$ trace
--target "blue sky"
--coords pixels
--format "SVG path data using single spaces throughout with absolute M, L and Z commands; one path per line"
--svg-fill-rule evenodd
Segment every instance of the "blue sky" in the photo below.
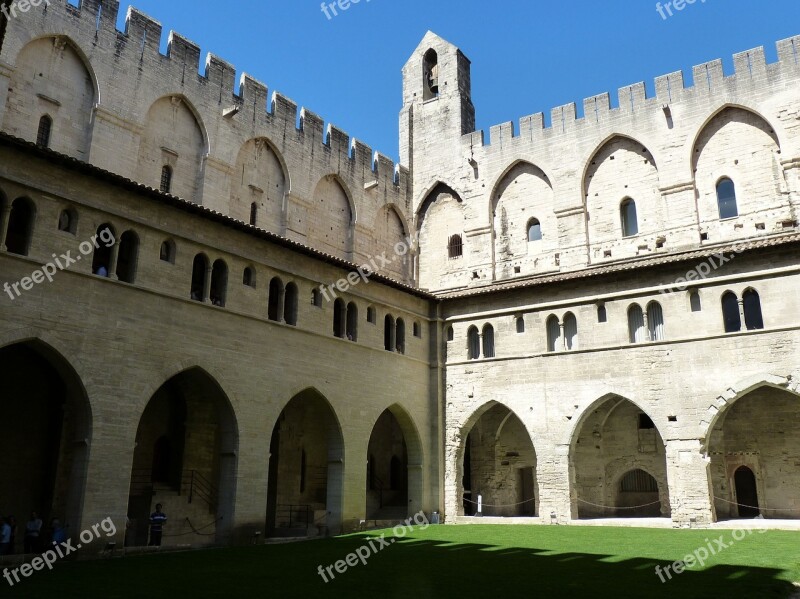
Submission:
M 200 44 L 203 55 L 211 51 L 285 95 L 392 158 L 398 157 L 398 114 L 401 107 L 401 68 L 429 28 L 457 46 L 472 60 L 473 101 L 477 112 L 477 127 L 488 131 L 489 126 L 538 112 L 548 114 L 553 107 L 575 101 L 580 108 L 583 98 L 609 91 L 615 104 L 617 88 L 643 80 L 651 96 L 656 76 L 683 69 L 688 86 L 691 82 L 691 66 L 722 57 L 726 73 L 732 72 L 732 53 L 764 45 L 769 63 L 776 60 L 775 41 L 800 33 L 800 2 L 794 0 L 699 0 L 664 20 L 651 0 L 556 0 L 548 3 L 537 0 L 362 0 L 330 20 L 322 12 L 319 0 L 241 0 L 222 3 L 205 0 L 137 0 L 134 5 L 164 24 L 163 47 L 171 28 Z M 123 27 L 127 3 L 122 5 L 119 27 Z

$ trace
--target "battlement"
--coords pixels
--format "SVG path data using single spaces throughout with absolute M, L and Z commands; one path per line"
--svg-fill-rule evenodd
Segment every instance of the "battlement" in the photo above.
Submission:
M 97 51 L 95 47 L 110 48 L 121 67 L 118 71 L 134 78 L 137 71 L 155 73 L 173 92 L 185 95 L 196 108 L 205 127 L 211 131 L 213 121 L 221 116 L 235 118 L 252 125 L 254 131 L 269 138 L 274 135 L 282 138 L 294 131 L 293 137 L 304 145 L 317 143 L 338 159 L 332 162 L 345 165 L 354 173 L 363 173 L 370 182 L 377 180 L 387 188 L 404 193 L 408 179 L 407 171 L 354 139 L 334 124 L 325 124 L 323 119 L 306 108 L 298 108 L 298 104 L 279 92 L 269 93 L 268 86 L 244 72 L 237 78 L 236 66 L 209 51 L 200 71 L 201 47 L 176 31 L 169 30 L 165 54 L 161 54 L 163 27 L 160 22 L 132 6 L 127 9 L 124 31 L 119 31 L 116 25 L 121 4 L 116 0 L 82 0 L 78 8 L 63 0 L 52 0 L 50 6 L 40 13 L 29 13 L 32 22 L 23 25 L 31 39 L 43 34 L 68 36 L 91 62 Z M 4 56 L 5 61 L 14 64 L 14 56 Z
M 618 107 L 611 108 L 611 94 L 607 92 L 583 99 L 583 116 L 579 118 L 576 102 L 553 108 L 550 114 L 550 123 L 546 124 L 544 114 L 538 113 L 520 118 L 517 131 L 512 121 L 490 127 L 488 144 L 485 140 L 484 131 L 479 130 L 463 136 L 462 144 L 473 148 L 485 146 L 504 146 L 519 138 L 528 141 L 548 139 L 575 131 L 583 132 L 596 125 L 613 126 L 616 121 L 656 111 L 661 112 L 671 105 L 690 102 L 699 103 L 711 103 L 718 99 L 751 95 L 755 86 L 778 79 L 800 77 L 800 35 L 777 41 L 778 62 L 767 63 L 763 46 L 733 55 L 734 73 L 728 76 L 724 75 L 722 59 L 717 59 L 692 68 L 693 85 L 687 87 L 682 70 L 655 78 L 655 97 L 648 97 L 644 82 L 635 83 L 618 89 Z

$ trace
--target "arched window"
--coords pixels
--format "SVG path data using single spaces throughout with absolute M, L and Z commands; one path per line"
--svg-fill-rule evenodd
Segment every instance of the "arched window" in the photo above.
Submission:
M 448 255 L 450 259 L 455 259 L 461 257 L 463 254 L 463 244 L 461 235 L 451 235 L 448 241 Z
M 490 324 L 486 324 L 483 329 L 483 358 L 495 358 L 495 344 L 494 329 Z
M 47 115 L 45 115 L 40 118 L 37 134 L 37 139 L 36 144 L 41 147 L 48 148 L 50 147 L 52 129 L 53 121 L 51 117 Z
M 351 302 L 347 304 L 346 319 L 346 331 L 347 339 L 354 342 L 358 340 L 358 309 L 355 303 Z
M 120 239 L 117 262 L 116 273 L 118 280 L 130 284 L 134 283 L 136 271 L 139 242 L 138 234 L 130 230 L 123 233 Z
M 542 238 L 542 231 L 540 222 L 537 218 L 533 218 L 528 222 L 527 231 L 527 237 L 529 242 L 540 241 Z
M 176 248 L 174 241 L 170 240 L 166 240 L 161 244 L 160 253 L 160 260 L 166 262 L 174 264 L 175 260 Z
M 421 325 L 419 321 L 415 321 L 413 324 L 413 333 L 414 337 L 419 338 L 423 337 L 422 336 L 422 330 Z
M 377 320 L 376 310 L 374 307 L 370 306 L 367 310 L 367 321 L 372 324 L 376 324 Z
M 477 327 L 473 326 L 468 329 L 468 359 L 473 360 L 479 359 L 481 350 L 480 345 L 480 336 Z
M 450 342 L 454 340 L 454 330 L 452 326 L 448 326 L 446 332 L 446 340 Z
M 657 302 L 652 302 L 647 306 L 648 326 L 649 337 L 651 341 L 665 341 L 665 331 L 663 311 L 661 305 Z
M 333 333 L 335 337 L 344 339 L 346 336 L 346 313 L 347 309 L 345 303 L 341 298 L 336 298 L 334 305 L 334 312 Z
M 564 316 L 564 320 L 563 322 L 564 326 L 565 346 L 568 351 L 577 350 L 578 348 L 578 329 L 576 317 L 572 313 L 568 313 Z
M 171 188 L 173 172 L 172 168 L 168 165 L 164 165 L 162 168 L 160 186 L 160 191 L 164 193 L 171 193 Z
M 555 315 L 551 315 L 546 322 L 547 334 L 547 352 L 555 352 L 563 348 L 563 343 L 561 343 L 561 329 L 559 320 Z
M 625 493 L 659 493 L 658 484 L 655 478 L 643 470 L 639 469 L 635 469 L 624 475 L 620 482 L 620 492 Z
M 630 307 L 628 312 L 629 338 L 630 343 L 643 343 L 646 339 L 644 320 L 644 315 L 642 309 L 638 304 L 635 304 Z
M 92 272 L 97 275 L 105 277 L 109 277 L 111 266 L 111 261 L 114 244 L 113 241 L 108 243 L 98 243 L 98 247 L 94 250 L 92 265 Z M 96 233 L 98 239 L 104 239 L 116 240 L 116 235 L 114 229 L 111 225 L 106 223 L 99 226 Z
M 430 100 L 439 96 L 439 70 L 437 53 L 433 49 L 429 49 L 424 56 L 423 65 L 423 100 Z
M 268 301 L 268 319 L 272 321 L 279 322 L 283 313 L 284 293 L 284 286 L 281 279 L 279 277 L 275 277 L 270 281 Z
M 299 293 L 297 285 L 291 282 L 286 285 L 284 297 L 284 321 L 287 325 L 296 326 L 298 318 L 298 305 Z
M 516 324 L 516 331 L 519 335 L 525 332 L 525 321 L 523 316 L 519 316 L 515 318 Z
M 763 319 L 760 298 L 758 293 L 753 289 L 747 289 L 743 295 L 743 307 L 745 319 L 745 325 L 747 330 L 759 330 L 764 329 Z
M 605 305 L 601 303 L 597 307 L 597 311 L 598 323 L 606 323 L 608 318 L 607 313 L 607 309 Z
M 26 198 L 18 198 L 12 204 L 7 228 L 6 241 L 6 248 L 9 253 L 25 256 L 27 256 L 29 251 L 33 230 L 35 211 L 34 204 Z
M 398 353 L 403 354 L 405 353 L 405 324 L 403 318 L 398 318 L 396 324 L 396 337 L 395 341 L 396 345 L 396 349 Z
M 226 263 L 221 259 L 214 261 L 212 272 L 210 293 L 210 300 L 214 306 L 224 307 L 226 303 L 228 276 L 228 269 Z
M 729 291 L 722 296 L 722 306 L 724 325 L 726 333 L 737 332 L 741 331 L 742 324 L 737 295 Z
M 395 321 L 391 315 L 386 315 L 384 322 L 384 346 L 387 351 L 395 351 Z
M 77 213 L 71 209 L 65 209 L 60 213 L 58 225 L 58 230 L 60 231 L 69 233 L 75 236 L 77 229 Z
M 690 292 L 690 308 L 692 312 L 698 312 L 702 311 L 702 307 L 701 298 L 699 292 L 697 290 Z
M 250 214 L 250 225 L 255 227 L 257 223 L 258 207 L 256 203 L 252 203 L 251 205 Z
M 716 189 L 719 214 L 720 219 L 724 219 L 733 218 L 738 216 L 738 210 L 735 186 L 734 182 L 730 179 L 726 177 L 721 179 L 717 184 Z
M 322 308 L 322 294 L 319 289 L 315 287 L 312 289 L 311 300 L 311 305 L 318 308 Z
M 243 272 L 242 282 L 246 286 L 253 288 L 256 286 L 255 279 L 255 270 L 251 267 L 246 267 Z
M 621 203 L 620 212 L 623 237 L 629 237 L 637 235 L 639 231 L 638 224 L 638 218 L 635 200 L 628 198 Z
M 208 258 L 202 253 L 195 256 L 193 263 L 191 289 L 191 294 L 190 296 L 192 300 L 201 302 L 205 300 L 205 289 L 208 266 Z

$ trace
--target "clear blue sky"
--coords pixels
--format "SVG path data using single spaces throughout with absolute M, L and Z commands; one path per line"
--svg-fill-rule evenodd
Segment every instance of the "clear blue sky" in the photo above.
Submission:
M 473 101 L 477 112 L 477 127 L 488 131 L 489 126 L 541 111 L 549 115 L 550 108 L 575 101 L 580 108 L 583 98 L 608 91 L 616 104 L 616 89 L 643 80 L 651 96 L 655 76 L 682 69 L 690 85 L 692 65 L 722 57 L 726 73 L 732 72 L 732 53 L 764 45 L 769 63 L 777 59 L 774 41 L 800 33 L 800 1 L 790 0 L 698 0 L 664 21 L 651 0 L 554 0 L 546 3 L 539 0 L 363 0 L 330 20 L 322 13 L 319 0 L 242 0 L 225 2 L 202 0 L 136 0 L 135 6 L 164 24 L 163 49 L 170 28 L 200 44 L 203 55 L 211 51 L 285 95 L 392 158 L 398 157 L 398 113 L 401 107 L 401 68 L 429 28 L 457 46 L 472 60 Z M 127 4 L 122 4 L 119 28 L 123 27 Z

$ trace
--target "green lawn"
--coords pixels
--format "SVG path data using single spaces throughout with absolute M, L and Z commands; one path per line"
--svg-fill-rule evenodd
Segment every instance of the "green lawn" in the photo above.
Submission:
M 731 531 L 715 531 L 545 526 L 432 526 L 423 531 L 418 529 L 368 558 L 368 565 L 356 565 L 326 584 L 317 572 L 318 565 L 329 566 L 380 533 L 361 534 L 308 542 L 233 549 L 223 549 L 64 563 L 51 572 L 37 572 L 12 589 L 0 578 L 0 596 L 50 599 L 64 597 L 96 598 L 260 597 L 425 598 L 588 597 L 750 598 L 787 597 L 793 592 L 792 581 L 800 581 L 800 533 L 776 531 L 748 535 L 710 559 L 703 569 L 696 567 L 662 584 L 655 572 L 656 565 L 667 566 L 723 534 L 725 544 L 732 542 Z

